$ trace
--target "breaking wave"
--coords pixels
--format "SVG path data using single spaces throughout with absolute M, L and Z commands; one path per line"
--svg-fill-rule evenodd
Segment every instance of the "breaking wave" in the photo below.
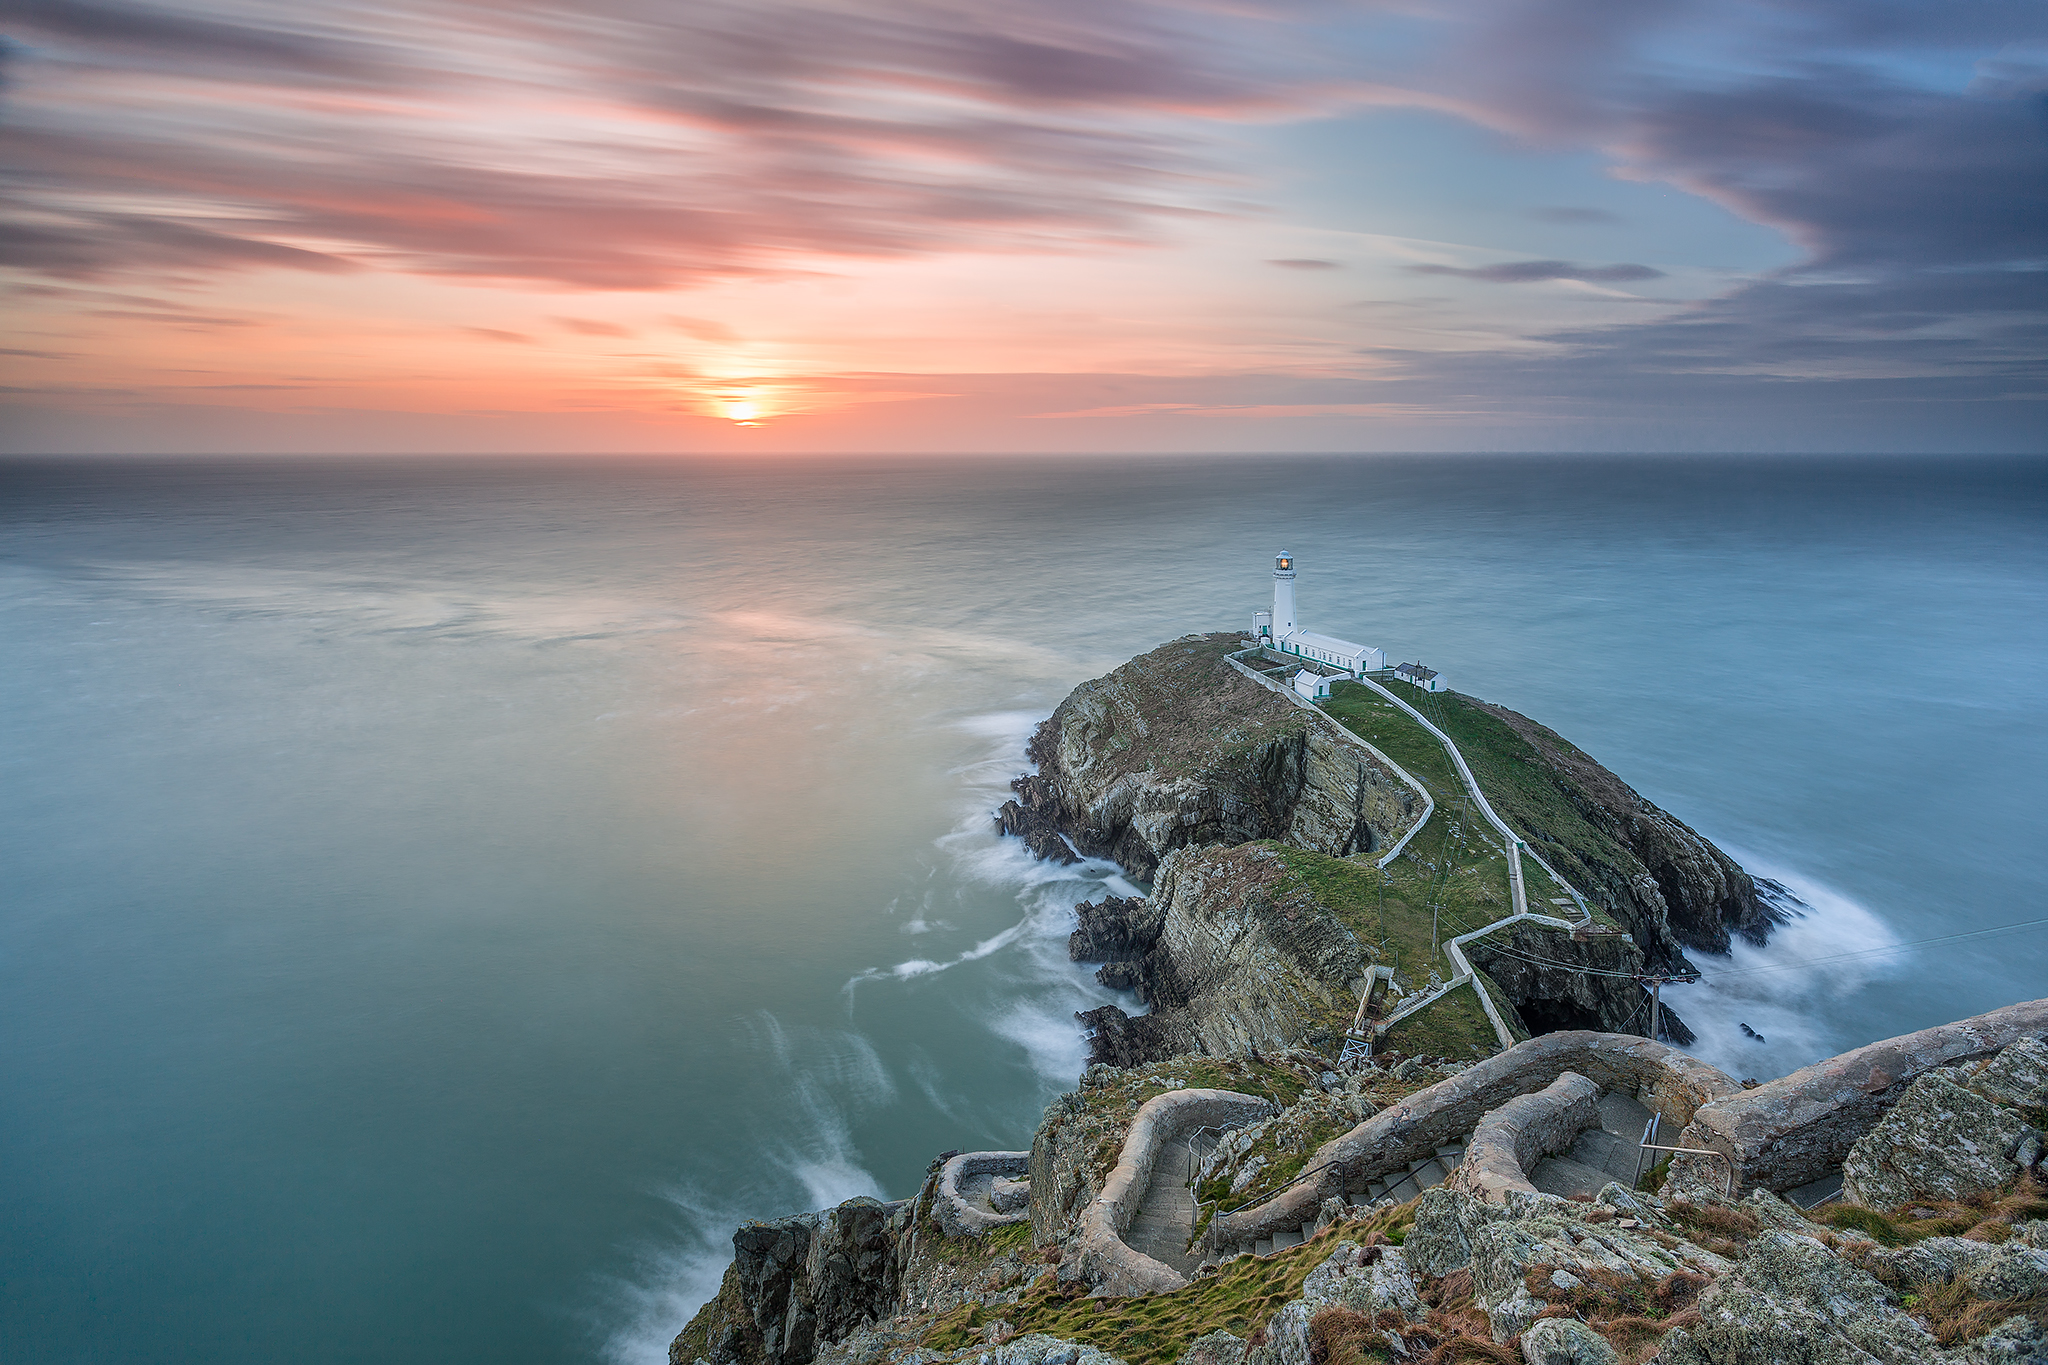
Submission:
M 1835 1002 L 1904 967 L 1902 957 L 1886 956 L 1840 960 L 1840 955 L 1893 947 L 1899 937 L 1871 911 L 1842 892 L 1759 856 L 1730 849 L 1730 855 L 1758 875 L 1766 902 L 1785 916 L 1763 948 L 1736 938 L 1726 959 L 1693 955 L 1704 976 L 1698 984 L 1665 987 L 1665 997 L 1698 1036 L 1687 1050 L 1735 1077 L 1768 1080 L 1796 1070 L 1865 1040 L 1847 1036 L 1834 1026 Z

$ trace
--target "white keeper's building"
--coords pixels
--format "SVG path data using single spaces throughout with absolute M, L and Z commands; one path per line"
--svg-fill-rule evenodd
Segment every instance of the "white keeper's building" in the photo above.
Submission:
M 1285 552 L 1275 557 L 1273 610 L 1255 613 L 1253 632 L 1260 644 L 1275 651 L 1314 661 L 1355 676 L 1386 668 L 1384 653 L 1380 649 L 1301 629 L 1295 615 L 1294 582 L 1297 573 L 1295 557 Z M 1306 670 L 1295 678 L 1295 689 L 1311 696 L 1328 696 L 1328 678 Z

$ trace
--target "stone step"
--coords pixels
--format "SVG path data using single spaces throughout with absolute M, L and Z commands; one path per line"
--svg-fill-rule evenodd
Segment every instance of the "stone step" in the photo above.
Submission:
M 1842 1190 L 1842 1173 L 1837 1169 L 1814 1181 L 1784 1192 L 1784 1197 L 1801 1209 L 1813 1209 L 1837 1194 Z
M 1436 1156 L 1448 1166 L 1453 1165 L 1462 1160 L 1464 1147 L 1453 1144 L 1437 1147 Z
M 1397 1203 L 1405 1203 L 1421 1194 L 1421 1188 L 1410 1173 L 1404 1172 L 1388 1184 L 1384 1192 L 1386 1196 L 1394 1198 Z
M 1450 1172 L 1439 1160 L 1433 1158 L 1428 1160 L 1415 1163 L 1409 1167 L 1409 1175 L 1420 1191 L 1441 1184 Z
M 1261 1238 L 1256 1241 L 1254 1245 L 1255 1254 L 1262 1256 L 1270 1254 L 1274 1248 L 1273 1240 L 1269 1238 Z
M 1602 1094 L 1597 1102 L 1603 1130 L 1624 1138 L 1633 1146 L 1640 1143 L 1645 1126 L 1650 1118 L 1652 1111 L 1634 1099 L 1613 1090 Z M 1667 1137 L 1659 1140 L 1667 1142 L 1673 1140 Z
M 1594 1195 L 1614 1177 L 1604 1169 L 1586 1165 L 1568 1158 L 1552 1158 L 1543 1159 L 1529 1175 L 1531 1182 L 1540 1191 L 1559 1196 Z
M 1282 1250 L 1302 1245 L 1304 1240 L 1302 1227 L 1276 1231 L 1272 1239 L 1272 1246 L 1274 1250 Z
M 1640 1144 L 1636 1140 L 1603 1130 L 1589 1130 L 1581 1135 L 1566 1155 L 1573 1161 L 1608 1172 L 1613 1179 L 1627 1187 L 1634 1179 Z

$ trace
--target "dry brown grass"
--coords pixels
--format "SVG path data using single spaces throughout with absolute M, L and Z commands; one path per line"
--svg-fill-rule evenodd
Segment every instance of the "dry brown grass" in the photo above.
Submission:
M 1951 1347 L 1981 1335 L 2014 1315 L 2026 1315 L 2048 1326 L 2048 1295 L 2025 1299 L 1986 1300 L 1979 1298 L 1960 1282 L 1952 1282 L 1923 1289 L 1909 1300 L 1911 1311 L 1925 1322 L 1939 1344 Z

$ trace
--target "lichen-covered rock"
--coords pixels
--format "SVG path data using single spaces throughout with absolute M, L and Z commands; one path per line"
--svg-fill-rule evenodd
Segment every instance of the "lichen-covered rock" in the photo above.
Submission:
M 1189 1345 L 1176 1360 L 1175 1365 L 1242 1365 L 1247 1347 L 1245 1339 L 1225 1330 L 1219 1329 L 1200 1336 Z
M 1872 1248 L 1862 1253 L 1861 1260 L 1871 1269 L 1900 1286 L 1915 1289 L 1947 1284 L 1971 1266 L 1997 1253 L 1999 1248 L 1989 1243 L 1957 1237 L 1932 1237 L 1910 1245 L 1894 1248 Z
M 1013 1337 L 1000 1345 L 970 1350 L 954 1358 L 977 1365 L 1124 1365 L 1121 1360 L 1093 1346 L 1039 1333 Z
M 2048 1294 L 2048 1252 L 2009 1242 L 1993 1249 L 1992 1254 L 1974 1259 L 1960 1271 L 1959 1279 L 1979 1298 L 1988 1300 L 2029 1299 Z
M 1420 1297 L 1418 1284 L 1400 1248 L 1387 1246 L 1362 1247 L 1345 1241 L 1304 1280 L 1302 1296 L 1287 1303 L 1267 1320 L 1261 1343 L 1247 1351 L 1243 1365 L 1312 1365 L 1311 1322 L 1318 1313 L 1335 1306 L 1375 1319 L 1383 1311 L 1395 1311 L 1411 1322 L 1420 1321 L 1428 1312 Z
M 2009 1045 L 1965 1080 L 1969 1088 L 2006 1104 L 2025 1107 L 2048 1106 L 2048 1046 L 2036 1038 L 2023 1038 Z
M 1700 1323 L 1691 1329 L 1675 1329 L 1665 1340 L 1658 1358 L 1660 1365 L 1898 1365 L 1930 1365 L 1953 1360 L 1922 1324 L 1901 1311 L 1896 1296 L 1871 1275 L 1835 1255 L 1815 1239 L 1768 1230 L 1757 1237 L 1737 1269 L 1707 1290 L 1699 1302 Z
M 1521 1337 L 1521 1350 L 1527 1365 L 1619 1365 L 1620 1356 L 1609 1343 L 1584 1322 L 1569 1318 L 1549 1318 L 1534 1323 Z
M 1913 1082 L 1887 1116 L 1854 1144 L 1843 1164 L 1843 1192 L 1849 1200 L 1875 1208 L 1891 1208 L 1916 1198 L 1957 1199 L 2006 1184 L 2021 1172 L 2012 1158 L 2020 1144 L 2034 1129 L 2008 1108 L 1960 1086 L 1944 1075 L 1931 1073 Z
M 1485 1204 L 1462 1192 L 1441 1187 L 1424 1191 L 1415 1202 L 1415 1218 L 1402 1244 L 1410 1265 L 1429 1278 L 1438 1278 L 1471 1264 L 1471 1235 L 1485 1225 L 1508 1216 L 1504 1208 Z
M 1336 1304 L 1373 1319 L 1383 1311 L 1395 1311 L 1411 1322 L 1421 1321 L 1428 1312 L 1420 1297 L 1419 1284 L 1402 1247 L 1379 1245 L 1362 1247 L 1349 1241 L 1338 1244 L 1331 1255 L 1305 1278 L 1301 1296 L 1318 1307 Z
M 1538 1216 L 1513 1216 L 1478 1228 L 1470 1235 L 1471 1265 L 1475 1298 L 1489 1317 L 1495 1341 L 1506 1342 L 1521 1332 L 1550 1304 L 1540 1293 L 1546 1278 L 1536 1277 L 1537 1290 L 1532 1291 L 1530 1272 L 1542 1268 L 1582 1279 L 1594 1278 L 1596 1272 L 1632 1278 L 1648 1288 L 1678 1270 L 1715 1276 L 1731 1269 L 1730 1261 L 1678 1238 L 1670 1248 L 1646 1229 L 1621 1227 L 1617 1222 L 1590 1224 L 1574 1221 L 1571 1210 L 1589 1207 L 1561 1201 L 1522 1200 Z M 1570 1288 L 1570 1281 L 1550 1279 L 1560 1289 Z

